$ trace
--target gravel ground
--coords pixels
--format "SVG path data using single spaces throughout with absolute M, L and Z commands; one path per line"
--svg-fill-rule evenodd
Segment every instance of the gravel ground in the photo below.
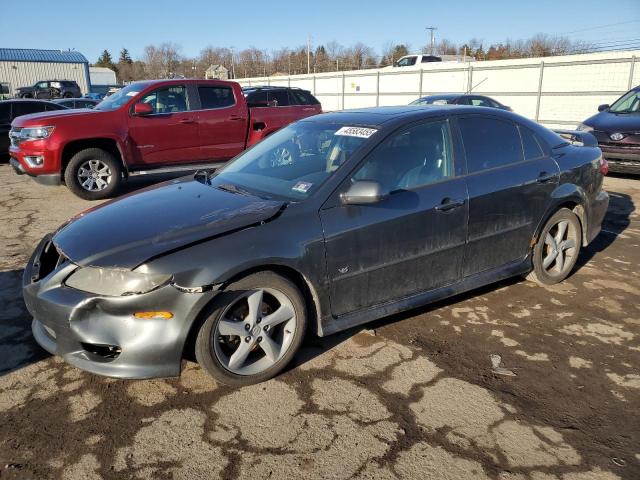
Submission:
M 66 189 L 39 186 L 0 164 L 0 371 L 0 478 L 157 478 L 367 478 L 581 480 L 640 478 L 640 277 L 639 271 L 640 216 L 634 205 L 640 201 L 640 179 L 608 177 L 605 184 L 612 198 L 602 234 L 581 255 L 576 273 L 563 283 L 546 289 L 517 278 L 327 339 L 309 339 L 291 369 L 270 382 L 238 390 L 215 384 L 195 364 L 186 362 L 181 378 L 125 382 L 86 374 L 46 354 L 33 342 L 19 287 L 22 268 L 39 238 L 91 204 L 73 197 Z M 515 376 L 492 373 L 491 354 L 500 354 L 503 368 Z M 136 180 L 131 190 L 156 179 Z

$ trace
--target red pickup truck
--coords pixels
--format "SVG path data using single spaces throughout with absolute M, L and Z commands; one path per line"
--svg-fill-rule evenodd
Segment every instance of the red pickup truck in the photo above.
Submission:
M 66 184 L 71 191 L 82 198 L 93 200 L 111 196 L 125 178 L 133 174 L 199 168 L 204 164 L 226 161 L 266 136 L 296 120 L 322 112 L 320 104 L 308 91 L 281 87 L 260 87 L 251 89 L 254 98 L 258 89 L 268 101 L 248 103 L 239 83 L 219 80 L 147 80 L 131 84 L 105 99 L 93 110 L 67 110 L 27 115 L 14 119 L 9 135 L 11 163 L 17 174 L 30 174 L 37 182 L 49 185 Z

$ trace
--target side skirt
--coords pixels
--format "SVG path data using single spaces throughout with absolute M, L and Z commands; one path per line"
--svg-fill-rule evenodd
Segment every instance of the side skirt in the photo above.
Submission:
M 515 261 L 496 269 L 489 270 L 475 274 L 457 283 L 452 284 L 433 290 L 416 294 L 397 300 L 333 318 L 322 329 L 322 337 L 359 325 L 404 311 L 419 307 L 462 293 L 528 272 L 531 268 L 531 261 L 529 255 L 522 260 Z

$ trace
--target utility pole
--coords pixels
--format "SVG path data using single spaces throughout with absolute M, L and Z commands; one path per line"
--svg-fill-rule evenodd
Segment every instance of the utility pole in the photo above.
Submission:
M 311 39 L 309 35 L 308 34 L 307 51 L 307 74 L 310 74 L 310 47 Z
M 232 47 L 230 48 L 231 52 L 231 64 L 232 78 L 234 79 L 236 78 L 235 73 L 234 53 L 234 47 Z
M 434 31 L 438 28 L 430 26 L 432 27 L 426 27 L 426 30 L 430 30 L 430 54 L 433 55 L 434 55 L 434 49 L 435 45 L 434 36 Z

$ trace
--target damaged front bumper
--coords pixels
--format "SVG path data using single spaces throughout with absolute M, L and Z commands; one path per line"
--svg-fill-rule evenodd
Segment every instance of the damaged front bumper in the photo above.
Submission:
M 123 378 L 145 378 L 179 376 L 184 345 L 192 325 L 207 303 L 218 293 L 216 288 L 200 292 L 185 292 L 169 284 L 147 293 L 115 297 L 100 296 L 68 287 L 62 282 L 78 267 L 61 256 L 52 271 L 43 271 L 52 260 L 42 258 L 44 250 L 52 245 L 49 238 L 45 238 L 37 248 L 24 271 L 23 282 L 23 295 L 27 308 L 34 318 L 32 328 L 35 339 L 43 348 L 53 354 L 61 356 L 65 361 L 81 369 L 101 375 Z M 133 317 L 135 312 L 160 310 L 170 312 L 174 315 L 169 319 L 141 319 Z

